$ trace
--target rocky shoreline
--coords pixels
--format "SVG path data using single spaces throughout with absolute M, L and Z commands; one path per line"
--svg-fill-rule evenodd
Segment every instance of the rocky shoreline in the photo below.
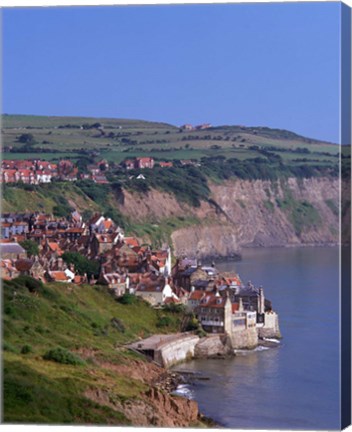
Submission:
M 209 378 L 193 372 L 189 371 L 171 371 L 167 370 L 167 371 L 157 378 L 152 386 L 160 391 L 168 393 L 172 397 L 182 397 L 188 399 L 184 396 L 177 395 L 177 390 L 180 385 L 192 385 L 195 380 L 208 380 Z M 221 428 L 222 426 L 217 422 L 211 418 L 205 415 L 198 411 L 197 419 L 205 426 L 211 428 Z

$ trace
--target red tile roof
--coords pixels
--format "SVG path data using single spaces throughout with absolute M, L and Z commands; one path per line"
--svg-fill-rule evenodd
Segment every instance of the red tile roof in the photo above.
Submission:
M 33 261 L 29 259 L 19 259 L 15 261 L 15 266 L 18 271 L 29 271 L 33 264 Z
M 50 274 L 50 276 L 56 281 L 67 281 L 68 279 L 64 271 L 52 271 L 48 273 Z
M 137 239 L 134 237 L 125 237 L 124 239 L 124 243 L 131 247 L 139 247 L 139 243 Z
M 201 300 L 201 298 L 205 295 L 204 291 L 196 290 L 192 292 L 191 293 L 189 297 L 189 300 Z

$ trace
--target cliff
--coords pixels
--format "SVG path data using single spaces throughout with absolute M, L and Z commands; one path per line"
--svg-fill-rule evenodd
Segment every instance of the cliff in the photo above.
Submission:
M 220 257 L 237 256 L 243 247 L 262 247 L 308 245 L 332 245 L 338 243 L 339 221 L 338 215 L 339 183 L 338 178 L 325 178 L 316 177 L 307 179 L 290 178 L 286 180 L 271 181 L 257 180 L 232 180 L 219 184 L 210 183 L 211 199 L 207 202 L 203 201 L 199 207 L 191 207 L 178 201 L 171 195 L 153 189 L 143 196 L 125 191 L 123 204 L 119 208 L 123 214 L 132 218 L 140 223 L 153 221 L 157 224 L 170 218 L 186 219 L 192 217 L 194 222 L 185 227 L 180 223 L 172 229 L 170 235 L 175 254 L 202 257 Z
M 339 239 L 339 179 L 335 177 L 313 177 L 309 178 L 291 178 L 284 180 L 247 180 L 233 179 L 222 182 L 214 183 L 208 179 L 207 186 L 210 190 L 208 197 L 199 201 L 199 206 L 193 206 L 177 199 L 175 194 L 150 187 L 147 192 L 138 192 L 125 188 L 117 191 L 110 185 L 97 185 L 93 184 L 83 188 L 79 184 L 55 183 L 40 186 L 27 190 L 20 186 L 4 187 L 3 202 L 3 211 L 36 211 L 40 208 L 44 211 L 58 215 L 67 215 L 74 207 L 84 215 L 99 211 L 111 217 L 125 228 L 127 235 L 135 235 L 143 241 L 160 246 L 164 243 L 171 243 L 176 255 L 185 255 L 203 258 L 208 257 L 235 257 L 240 254 L 241 248 L 250 246 L 259 247 L 306 245 L 325 245 L 336 244 Z M 350 203 L 346 202 L 343 209 L 343 217 L 346 222 L 350 213 Z M 191 195 L 193 184 L 189 181 L 189 195 Z M 344 233 L 349 229 L 345 224 Z

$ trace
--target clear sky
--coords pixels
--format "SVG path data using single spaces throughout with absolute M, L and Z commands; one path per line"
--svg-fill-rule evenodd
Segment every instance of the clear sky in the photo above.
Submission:
M 242 4 L 206 5 L 91 7 L 3 9 L 3 112 L 10 114 L 27 114 L 134 118 L 167 122 L 177 125 L 188 123 L 196 124 L 208 122 L 214 125 L 234 124 L 283 128 L 311 137 L 335 142 L 339 141 L 339 45 L 340 3 L 286 3 L 282 4 Z

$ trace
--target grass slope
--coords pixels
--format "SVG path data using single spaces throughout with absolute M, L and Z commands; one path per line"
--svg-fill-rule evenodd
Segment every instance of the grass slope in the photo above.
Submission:
M 109 394 L 112 400 L 126 400 L 126 398 L 138 398 L 141 393 L 147 390 L 146 384 L 106 366 L 107 364 L 128 366 L 137 356 L 125 350 L 122 345 L 128 342 L 156 333 L 178 331 L 180 320 L 179 315 L 154 310 L 143 301 L 137 300 L 133 304 L 123 305 L 114 300 L 102 286 L 69 286 L 65 284 L 51 284 L 33 289 L 33 283 L 28 283 L 28 279 L 20 278 L 3 283 L 4 298 L 3 331 L 4 401 L 3 422 L 36 423 L 129 424 L 124 414 L 86 398 L 83 393 L 89 389 L 103 390 Z M 83 358 L 83 365 L 62 364 L 42 358 L 48 351 L 59 347 Z M 157 325 L 163 315 L 169 316 L 168 325 L 161 328 Z

